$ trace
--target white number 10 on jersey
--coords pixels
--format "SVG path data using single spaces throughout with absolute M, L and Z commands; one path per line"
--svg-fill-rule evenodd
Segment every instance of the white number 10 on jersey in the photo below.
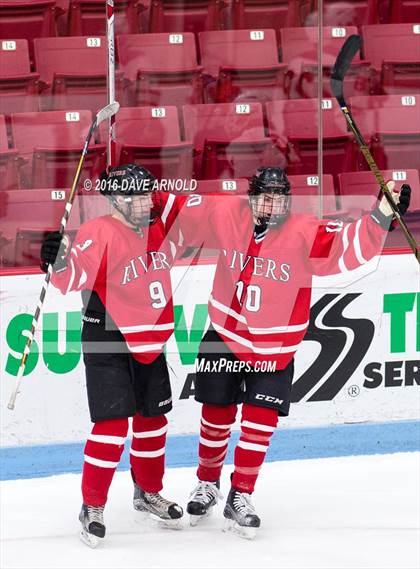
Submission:
M 259 311 L 261 304 L 261 288 L 257 285 L 247 285 L 245 293 L 245 309 L 251 312 L 255 312 Z M 239 302 L 242 307 L 244 300 L 244 284 L 241 280 L 236 283 L 236 294 Z

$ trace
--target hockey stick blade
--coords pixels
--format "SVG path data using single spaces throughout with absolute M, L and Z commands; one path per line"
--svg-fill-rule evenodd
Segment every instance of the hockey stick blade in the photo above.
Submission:
M 354 57 L 361 47 L 362 41 L 360 36 L 355 34 L 348 37 L 348 38 L 343 45 L 337 57 L 331 76 L 331 89 L 333 94 L 341 106 L 346 106 L 343 96 L 343 80 Z
M 96 124 L 98 125 L 105 120 L 110 118 L 117 113 L 120 107 L 120 106 L 118 102 L 114 102 L 109 104 L 103 108 L 97 113 L 96 118 Z

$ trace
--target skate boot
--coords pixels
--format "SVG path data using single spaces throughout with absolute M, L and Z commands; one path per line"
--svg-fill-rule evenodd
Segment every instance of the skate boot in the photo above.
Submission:
M 256 535 L 257 530 L 260 526 L 261 521 L 256 512 L 251 500 L 251 494 L 241 492 L 231 487 L 223 513 L 225 520 L 225 524 L 224 531 L 232 531 L 241 537 L 248 539 L 254 539 Z
M 93 548 L 97 547 L 105 535 L 106 529 L 104 523 L 103 516 L 104 506 L 90 506 L 83 503 L 79 517 L 82 527 L 80 535 L 81 540 L 90 547 Z
M 190 495 L 191 500 L 187 503 L 187 511 L 190 515 L 190 526 L 196 526 L 198 522 L 210 515 L 213 507 L 217 504 L 219 499 L 223 499 L 223 496 L 220 491 L 220 481 L 213 482 L 205 481 L 199 481 L 197 486 Z
M 142 490 L 134 481 L 134 495 L 133 502 L 134 508 L 137 514 L 137 520 L 140 522 L 145 521 L 150 518 L 161 526 L 171 529 L 182 529 L 181 519 L 183 515 L 183 510 L 179 505 L 164 498 L 158 493 L 149 493 Z

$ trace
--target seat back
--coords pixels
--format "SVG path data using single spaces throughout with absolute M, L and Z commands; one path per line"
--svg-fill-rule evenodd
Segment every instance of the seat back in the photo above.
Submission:
M 68 24 L 68 35 L 72 36 L 77 35 L 86 36 L 95 35 L 106 35 L 106 15 L 103 0 L 70 0 Z M 133 33 L 138 33 L 142 31 L 140 23 L 140 19 L 141 3 L 135 0 L 114 0 L 115 30 L 115 34 Z
M 149 32 L 190 32 L 197 33 L 204 30 L 220 29 L 223 19 L 224 3 L 217 0 L 154 0 L 151 4 L 150 13 Z
M 220 67 L 247 68 L 253 68 L 257 69 L 263 66 L 269 66 L 278 65 L 279 62 L 275 31 L 271 29 L 263 30 L 234 30 L 201 32 L 199 36 L 200 54 L 204 72 L 214 77 L 218 76 Z
M 233 27 L 236 29 L 279 29 L 288 26 L 297 26 L 301 25 L 301 10 L 300 3 L 295 0 L 281 0 L 274 2 L 271 0 L 238 0 L 234 3 L 233 10 Z
M 90 111 L 53 111 L 40 113 L 19 113 L 11 115 L 12 136 L 14 144 L 20 155 L 25 161 L 25 165 L 21 169 L 21 186 L 26 187 L 50 187 L 50 182 L 45 182 L 45 177 L 49 171 L 48 179 L 53 186 L 66 187 L 72 181 L 92 119 Z M 37 164 L 37 172 L 32 173 L 34 158 Z M 62 153 L 61 159 L 53 156 L 57 151 Z M 44 165 L 44 160 L 47 155 L 49 163 Z M 70 149 L 74 150 L 71 155 L 66 152 Z M 56 178 L 54 172 L 60 173 Z M 93 153 L 92 146 L 89 154 Z M 90 160 L 86 160 L 87 167 Z
M 138 107 L 134 108 L 122 107 L 116 117 L 116 123 L 115 128 L 117 144 L 117 154 L 121 163 L 135 162 L 141 164 L 152 172 L 157 178 L 190 178 L 192 171 L 192 148 L 190 144 L 182 143 L 177 108 L 173 106 L 165 107 Z M 101 140 L 106 140 L 106 125 L 101 125 Z
M 292 213 L 300 213 L 316 215 L 320 217 L 327 214 L 332 214 L 336 212 L 336 199 L 334 191 L 334 185 L 333 176 L 329 175 L 323 175 L 321 188 L 319 188 L 319 176 L 315 175 L 290 175 L 288 177 L 291 187 L 292 196 L 291 205 L 291 209 Z M 319 196 L 322 191 L 322 198 Z
M 115 128 L 117 145 L 120 149 L 122 145 L 156 146 L 171 145 L 181 143 L 181 136 L 177 108 L 173 106 L 168 106 L 164 107 L 121 107 L 116 116 Z M 100 126 L 100 133 L 101 141 L 106 142 L 107 138 L 107 125 L 103 123 Z
M 200 152 L 203 149 L 205 141 L 214 139 L 228 142 L 252 140 L 253 139 L 260 139 L 265 137 L 263 122 L 263 118 L 262 107 L 260 103 L 247 103 L 241 104 L 227 103 L 225 104 L 187 105 L 183 106 L 183 121 L 185 132 L 185 139 L 193 141 L 195 149 Z
M 380 96 L 360 97 L 350 97 L 349 104 L 353 116 L 362 133 L 367 137 L 371 137 L 377 134 L 386 134 L 403 135 L 413 134 L 415 135 L 420 133 L 420 96 L 416 95 L 384 95 Z
M 375 205 L 380 194 L 378 183 L 374 175 L 371 171 L 361 171 L 359 172 L 346 172 L 338 175 L 339 183 L 341 206 L 344 210 L 351 210 L 370 211 Z M 385 170 L 381 172 L 386 182 L 387 180 L 395 180 L 397 187 L 405 183 L 410 185 L 412 191 L 410 204 L 409 213 L 420 212 L 420 195 L 419 174 L 418 170 L 412 169 L 406 170 Z
M 107 74 L 107 44 L 106 37 L 96 36 L 98 37 L 71 37 L 41 38 L 34 40 L 35 58 L 36 68 L 40 75 L 41 80 L 47 83 L 51 83 L 55 74 L 85 75 L 96 74 Z
M 125 77 L 133 82 L 136 78 L 139 70 L 146 72 L 171 72 L 192 69 L 197 66 L 197 55 L 194 34 L 190 33 L 175 34 L 163 33 L 149 33 L 151 34 L 124 35 L 116 37 L 120 67 L 124 72 Z
M 86 137 L 92 121 L 92 116 L 90 111 L 50 111 L 52 112 L 32 113 L 19 113 L 11 115 L 12 134 L 14 145 L 19 151 L 20 155 L 27 160 L 31 159 L 34 148 L 54 149 L 59 148 L 80 148 L 81 152 Z
M 393 0 L 390 4 L 390 23 L 402 23 L 404 22 L 411 23 L 415 22 L 419 20 L 420 6 L 419 0 Z
M 360 28 L 363 25 L 373 24 L 378 21 L 377 0 L 351 0 L 350 2 L 345 0 L 322 0 L 323 12 L 323 24 L 329 26 L 356 26 Z M 312 0 L 310 9 L 307 14 L 304 25 L 312 26 L 316 26 L 319 19 L 318 14 L 318 6 L 319 0 Z
M 282 61 L 286 62 L 291 69 L 300 71 L 302 64 L 318 64 L 318 29 L 315 27 L 301 27 L 299 28 L 285 28 L 280 30 Z M 323 29 L 323 41 L 322 62 L 324 66 L 333 66 L 342 46 L 349 36 L 353 34 L 357 34 L 357 28 L 354 26 L 325 26 Z M 355 62 L 360 61 L 360 55 L 358 51 L 353 60 Z
M 9 244 L 2 248 L 0 252 L 1 266 L 39 266 L 40 254 L 40 248 L 45 231 L 58 230 L 69 192 L 62 190 L 40 189 L 23 191 L 15 190 L 7 192 L 7 214 L 2 220 L 2 236 L 10 240 Z M 77 198 L 73 204 L 67 227 L 68 231 L 77 230 L 80 225 L 80 212 Z
M 268 102 L 266 106 L 269 134 L 281 147 L 285 147 L 290 139 L 302 140 L 303 139 L 316 139 L 318 136 L 318 127 L 319 105 L 317 99 L 300 99 L 302 100 L 279 101 Z M 345 120 L 344 120 L 338 103 L 332 99 L 323 99 L 321 113 L 324 138 L 331 138 L 346 137 L 348 134 Z
M 363 26 L 362 31 L 365 58 L 370 61 L 373 67 L 380 70 L 384 61 L 401 62 L 420 62 L 420 24 L 415 24 L 402 23 L 400 24 L 386 24 L 367 26 Z
M 49 37 L 57 35 L 56 22 L 56 4 L 55 0 L 14 0 L 14 2 L 6 1 L 0 1 L 0 38 L 11 39 L 28 39 L 30 50 L 32 49 L 32 39 L 39 37 Z
M 299 99 L 301 100 L 275 101 L 266 104 L 269 134 L 279 147 L 287 152 L 288 173 L 293 174 L 306 174 L 310 175 L 317 171 L 319 151 L 318 144 L 318 128 L 319 104 L 317 99 Z M 351 138 L 347 131 L 346 124 L 336 100 L 330 99 L 323 99 L 321 112 L 323 132 L 323 165 L 325 174 L 337 175 L 340 171 L 353 169 L 354 155 L 350 152 Z
M 27 39 L 18 39 L 16 40 L 2 40 L 0 43 L 0 79 L 18 75 L 30 74 L 30 63 L 28 43 Z
M 270 140 L 265 137 L 263 122 L 262 107 L 260 103 L 251 103 L 241 104 L 228 103 L 224 104 L 190 105 L 183 106 L 183 119 L 185 138 L 193 141 L 196 154 L 194 165 L 195 177 L 212 179 L 217 177 L 226 178 L 247 177 L 252 175 L 257 167 L 263 165 L 264 160 L 271 160 L 271 145 Z

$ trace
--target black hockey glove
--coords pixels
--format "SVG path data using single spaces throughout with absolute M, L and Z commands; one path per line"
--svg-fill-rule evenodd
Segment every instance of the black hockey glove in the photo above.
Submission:
M 57 231 L 47 233 L 42 244 L 40 253 L 41 259 L 40 267 L 43 272 L 47 272 L 49 264 L 52 264 L 55 272 L 59 272 L 67 267 L 66 255 L 61 254 L 58 256 L 62 239 L 62 235 Z
M 383 196 L 377 207 L 372 211 L 371 216 L 373 220 L 386 230 L 391 231 L 395 228 L 393 212 L 385 197 Z M 411 195 L 411 187 L 407 184 L 402 184 L 400 193 L 393 191 L 396 183 L 392 182 L 388 182 L 387 185 L 391 193 L 397 208 L 401 216 L 404 216 L 409 207 Z

